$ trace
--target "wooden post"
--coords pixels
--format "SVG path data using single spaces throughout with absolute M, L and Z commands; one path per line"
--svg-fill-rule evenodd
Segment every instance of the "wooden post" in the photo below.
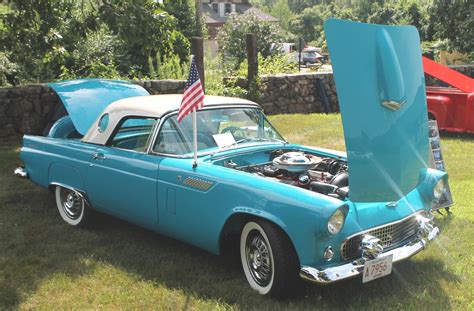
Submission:
M 248 73 L 247 80 L 248 86 L 258 75 L 258 53 L 257 48 L 256 35 L 254 34 L 246 34 L 246 45 L 247 51 L 248 69 Z
M 202 37 L 202 0 L 195 0 L 196 18 L 196 34 L 198 37 Z
M 302 51 L 304 47 L 303 41 L 304 42 L 302 38 L 299 38 L 298 51 L 298 69 L 299 73 L 301 70 Z
M 192 53 L 194 56 L 196 63 L 197 69 L 199 73 L 200 78 L 203 89 L 205 89 L 205 84 L 204 63 L 204 57 L 203 42 L 203 38 L 201 37 L 192 37 L 191 41 L 192 45 Z

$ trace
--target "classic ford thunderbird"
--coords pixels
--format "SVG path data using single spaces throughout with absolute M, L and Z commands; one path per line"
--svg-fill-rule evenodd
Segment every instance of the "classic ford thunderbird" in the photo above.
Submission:
M 245 277 L 252 288 L 264 295 L 284 296 L 293 293 L 301 279 L 318 284 L 327 284 L 358 276 L 365 282 L 390 274 L 393 263 L 406 259 L 419 252 L 439 233 L 430 213 L 431 204 L 442 197 L 447 179 L 446 173 L 428 168 L 428 130 L 424 80 L 417 30 L 409 27 L 379 26 L 331 20 L 326 23 L 326 33 L 332 59 L 343 122 L 347 153 L 288 143 L 268 120 L 257 103 L 242 99 L 206 96 L 203 108 L 197 112 L 198 166 L 193 166 L 192 117 L 176 122 L 182 95 L 151 95 L 139 86 L 125 82 L 105 80 L 77 80 L 50 84 L 65 105 L 42 136 L 25 135 L 21 155 L 24 166 L 17 169 L 15 173 L 53 191 L 61 218 L 69 225 L 84 226 L 94 210 L 110 214 L 157 232 L 192 244 L 216 254 L 234 241 L 239 251 Z

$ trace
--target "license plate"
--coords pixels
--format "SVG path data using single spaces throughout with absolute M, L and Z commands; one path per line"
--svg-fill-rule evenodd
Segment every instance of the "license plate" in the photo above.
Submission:
M 364 265 L 364 269 L 362 282 L 365 283 L 387 275 L 391 274 L 392 268 L 393 255 L 383 257 L 372 260 L 366 261 Z

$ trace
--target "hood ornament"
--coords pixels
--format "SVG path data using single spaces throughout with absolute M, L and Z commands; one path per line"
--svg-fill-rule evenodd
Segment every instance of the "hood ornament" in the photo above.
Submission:
M 397 111 L 398 110 L 404 106 L 406 102 L 406 100 L 404 100 L 399 102 L 391 100 L 386 100 L 382 102 L 382 105 L 387 108 L 393 111 Z

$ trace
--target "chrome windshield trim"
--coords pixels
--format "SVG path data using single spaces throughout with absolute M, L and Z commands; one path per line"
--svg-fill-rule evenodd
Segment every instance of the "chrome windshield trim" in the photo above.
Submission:
M 189 159 L 193 157 L 192 153 L 184 154 L 180 155 L 163 153 L 153 151 L 153 147 L 155 144 L 162 127 L 166 120 L 171 117 L 178 114 L 178 110 L 173 110 L 161 116 L 158 120 L 158 124 L 155 129 L 155 131 L 150 139 L 151 143 L 146 153 L 152 155 L 156 155 L 165 157 L 185 159 Z M 274 129 L 280 137 L 284 138 L 277 130 L 268 120 L 261 107 L 257 104 L 253 105 L 249 104 L 243 104 L 238 106 L 232 105 L 225 104 L 221 105 L 215 105 L 201 108 L 200 111 L 208 110 L 221 109 L 231 109 L 248 108 L 257 109 L 261 111 L 264 117 L 267 121 Z M 208 151 L 202 152 L 198 152 L 197 156 L 199 157 L 206 156 L 215 153 L 217 148 Z M 238 145 L 238 147 L 251 147 L 248 145 Z M 252 142 L 255 144 L 263 144 L 259 141 L 257 142 Z M 233 148 L 223 150 L 223 151 L 232 150 Z M 277 142 L 266 142 L 269 143 L 274 144 Z M 286 145 L 289 142 L 284 141 Z

